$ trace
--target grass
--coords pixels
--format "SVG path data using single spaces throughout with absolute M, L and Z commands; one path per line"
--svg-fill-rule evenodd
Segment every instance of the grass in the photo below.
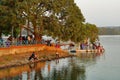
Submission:
M 3 56 L 0 57 L 0 67 L 4 67 L 3 66 L 5 67 L 7 65 L 14 65 L 18 64 L 27 63 L 26 61 L 27 61 L 29 57 L 32 53 L 23 53 L 19 54 L 14 54 Z M 45 59 L 43 60 L 47 59 L 45 60 L 50 59 L 50 60 L 56 57 L 56 51 L 42 50 L 44 51 L 40 51 L 38 52 L 36 51 L 35 53 L 38 57 L 40 59 Z M 59 51 L 60 55 L 60 56 L 64 56 L 69 55 L 68 53 L 63 51 Z

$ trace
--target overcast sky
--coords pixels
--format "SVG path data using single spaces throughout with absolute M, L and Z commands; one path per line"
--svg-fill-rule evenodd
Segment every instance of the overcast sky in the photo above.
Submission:
M 120 26 L 120 0 L 75 0 L 76 3 L 80 8 L 86 20 L 86 22 L 93 23 L 91 24 L 95 24 L 99 27 L 106 26 Z

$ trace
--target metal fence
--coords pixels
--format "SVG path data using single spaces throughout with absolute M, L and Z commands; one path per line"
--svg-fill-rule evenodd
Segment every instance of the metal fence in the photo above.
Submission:
M 12 40 L 14 41 L 4 40 L 0 39 L 0 47 L 8 47 L 16 45 L 15 46 L 27 45 L 40 44 L 44 44 L 49 45 L 50 43 L 46 42 L 48 41 L 42 40 L 39 42 L 35 40 L 29 40 L 31 41 L 27 40 Z

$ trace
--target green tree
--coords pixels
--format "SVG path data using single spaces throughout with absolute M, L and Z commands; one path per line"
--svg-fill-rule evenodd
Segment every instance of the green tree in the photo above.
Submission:
M 18 32 L 19 33 L 21 28 L 25 28 L 26 30 L 30 32 L 35 36 L 35 40 L 38 41 L 42 40 L 41 39 L 41 36 L 45 34 L 53 37 L 56 38 L 56 37 L 60 39 L 61 40 L 68 41 L 66 40 L 71 40 L 75 42 L 77 42 L 81 41 L 86 38 L 92 36 L 91 39 L 96 38 L 97 32 L 93 35 L 92 28 L 94 32 L 97 29 L 95 25 L 89 24 L 84 24 L 85 20 L 83 15 L 81 11 L 74 2 L 74 0 L 36 0 L 1 0 L 0 11 L 0 18 L 1 16 L 0 22 L 1 22 L 0 26 L 1 30 L 0 33 L 5 33 L 9 34 L 11 32 L 8 30 L 13 29 L 14 29 L 14 32 Z M 27 22 L 27 26 L 26 24 Z M 11 28 L 9 29 L 7 28 Z M 89 27 L 90 26 L 92 27 Z
M 16 5 L 17 7 L 16 3 L 17 5 L 16 0 L 8 0 L 10 1 L 6 0 L 1 0 L 0 5 L 0 35 L 2 35 L 2 33 L 6 35 L 11 34 L 12 34 L 12 30 L 13 28 L 13 33 L 16 33 L 12 36 L 16 37 L 19 33 L 20 31 L 19 23 L 22 23 L 23 21 L 24 20 L 20 18 L 22 18 L 19 14 L 17 10 L 17 9 Z
M 28 27 L 24 26 L 24 28 L 25 28 L 30 31 L 30 32 L 34 34 L 36 40 L 39 40 L 43 34 L 46 34 L 54 37 L 58 37 L 58 38 L 63 40 L 67 40 L 71 39 L 73 41 L 78 41 L 78 38 L 77 33 L 79 32 L 81 25 L 84 20 L 84 18 L 80 10 L 76 5 L 74 2 L 74 0 L 67 1 L 67 0 L 36 0 L 23 0 L 22 2 L 18 2 L 18 9 L 19 13 L 25 17 L 28 22 L 28 23 L 32 23 L 32 27 Z
M 90 38 L 90 41 L 93 42 L 97 39 L 98 39 L 98 32 L 99 34 L 97 26 L 93 24 L 87 23 L 85 24 L 86 28 L 85 33 L 86 38 Z

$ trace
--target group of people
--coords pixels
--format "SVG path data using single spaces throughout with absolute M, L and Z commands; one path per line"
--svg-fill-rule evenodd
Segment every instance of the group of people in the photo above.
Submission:
M 100 42 L 98 45 L 92 44 L 95 46 L 95 50 L 96 48 L 98 52 L 103 52 L 104 50 L 103 46 L 101 46 Z
M 35 42 L 35 40 L 33 36 L 31 35 L 27 35 L 29 36 L 19 36 L 17 40 L 19 46 L 19 44 L 34 44 Z
M 56 48 L 60 48 L 60 45 L 58 41 L 57 41 L 54 43 L 53 44 L 51 39 L 45 40 L 43 39 L 41 40 L 42 44 L 46 44 L 48 46 L 55 46 Z
M 9 47 L 11 45 L 23 45 L 24 44 L 25 45 L 30 44 L 34 44 L 35 42 L 35 40 L 33 36 L 31 35 L 27 35 L 29 36 L 20 36 L 16 38 L 15 38 L 11 36 L 10 35 L 7 39 L 5 38 L 6 39 L 0 38 L 0 46 L 4 46 Z
M 33 61 L 38 60 L 38 57 L 35 52 L 31 52 L 33 53 L 29 56 L 28 60 L 30 61 L 33 60 Z M 56 54 L 55 53 L 57 60 L 59 57 L 59 53 L 57 51 Z
M 91 50 L 95 50 L 95 49 L 100 52 L 103 52 L 104 50 L 103 46 L 99 43 L 101 42 L 96 42 L 98 43 L 91 43 L 89 44 L 85 43 L 81 43 L 80 45 L 80 49 L 83 50 L 89 50 L 87 49 Z

